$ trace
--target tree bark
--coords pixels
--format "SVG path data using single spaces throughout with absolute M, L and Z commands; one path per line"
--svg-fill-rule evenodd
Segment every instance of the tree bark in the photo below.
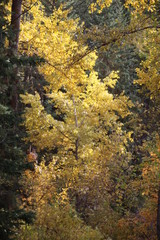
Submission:
M 72 97 L 74 108 L 75 122 L 75 126 L 78 130 L 78 124 L 77 111 L 74 98 L 74 94 Z M 75 157 L 77 161 L 78 159 L 78 152 L 79 142 L 79 138 L 78 136 L 75 142 Z
M 158 195 L 158 199 L 157 212 L 157 240 L 160 240 L 160 185 L 159 183 Z
M 11 34 L 9 42 L 9 48 L 10 46 L 9 54 L 11 57 L 17 55 L 18 51 L 19 38 L 20 28 L 20 21 L 22 12 L 22 0 L 12 0 L 11 18 Z M 14 111 L 17 111 L 18 109 L 18 86 L 17 88 L 18 81 L 17 76 L 18 70 L 18 66 L 13 69 L 14 73 L 14 77 L 12 78 L 13 84 L 12 83 L 11 101 L 11 105 Z
M 16 54 L 18 50 L 19 37 L 20 27 L 20 22 L 22 11 L 21 13 L 22 4 L 22 0 L 12 0 L 12 4 L 11 17 L 11 25 L 12 35 L 10 39 L 9 45 L 12 53 Z

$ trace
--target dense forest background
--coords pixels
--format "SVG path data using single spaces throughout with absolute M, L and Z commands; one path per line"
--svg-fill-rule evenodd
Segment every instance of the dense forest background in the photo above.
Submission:
M 160 138 L 159 134 L 160 102 L 160 0 L 154 0 L 85 0 L 38 0 L 5 0 L 0 2 L 0 153 L 0 239 L 35 240 L 138 240 L 146 239 L 153 240 L 160 240 Z

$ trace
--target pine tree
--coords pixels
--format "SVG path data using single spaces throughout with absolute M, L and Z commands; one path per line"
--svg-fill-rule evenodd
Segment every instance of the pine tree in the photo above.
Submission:
M 1 33 L 0 46 L 0 94 L 0 116 L 1 120 L 0 127 L 0 159 L 1 157 L 0 166 L 0 207 L 0 235 L 2 240 L 10 239 L 22 221 L 30 221 L 30 213 L 27 214 L 21 207 L 21 204 L 19 200 L 21 187 L 19 183 L 19 179 L 24 170 L 29 167 L 25 163 L 26 153 L 26 148 L 22 139 L 25 133 L 22 127 L 20 127 L 21 121 L 22 106 L 19 102 L 18 94 L 24 92 L 24 86 L 21 74 L 27 65 L 32 66 L 37 64 L 38 58 L 30 57 L 30 58 L 18 54 L 19 28 L 20 24 L 19 17 L 21 13 L 19 5 L 18 12 L 15 14 L 16 5 L 16 1 L 13 1 L 12 6 L 12 19 L 11 23 L 7 20 L 11 13 L 8 9 L 7 5 L 9 1 L 6 1 L 1 4 L 0 9 L 1 12 L 0 17 L 0 29 Z M 17 3 L 21 4 L 21 0 Z M 18 24 L 15 22 L 18 21 Z

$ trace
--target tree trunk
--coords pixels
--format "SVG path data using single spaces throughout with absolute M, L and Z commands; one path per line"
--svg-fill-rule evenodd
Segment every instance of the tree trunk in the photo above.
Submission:
M 12 53 L 16 54 L 18 50 L 19 37 L 20 27 L 21 12 L 22 4 L 22 0 L 12 0 L 12 4 L 11 17 L 11 25 L 12 35 L 10 39 L 9 45 Z
M 75 126 L 78 130 L 78 124 L 77 111 L 74 98 L 74 95 L 72 95 L 72 97 L 74 108 L 75 122 Z M 75 159 L 78 160 L 78 154 L 79 142 L 79 138 L 78 136 L 75 142 Z
M 157 240 L 160 240 L 160 185 L 159 183 L 158 196 L 158 200 L 157 213 Z
M 22 4 L 22 0 L 12 0 L 11 18 L 11 34 L 9 42 L 9 48 L 10 46 L 9 54 L 11 57 L 15 55 L 17 55 L 18 49 L 19 40 L 20 26 L 21 12 Z M 14 111 L 17 111 L 18 109 L 18 86 L 17 88 L 18 82 L 17 76 L 18 70 L 18 66 L 13 69 L 14 73 L 14 77 L 12 79 L 13 85 L 12 83 L 11 101 L 11 105 Z

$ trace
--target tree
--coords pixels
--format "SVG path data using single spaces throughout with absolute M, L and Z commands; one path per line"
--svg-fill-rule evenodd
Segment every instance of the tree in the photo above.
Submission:
M 121 155 L 125 150 L 124 144 L 127 138 L 127 133 L 122 131 L 122 125 L 119 119 L 125 117 L 129 114 L 128 107 L 132 105 L 124 95 L 114 96 L 108 92 L 108 88 L 113 88 L 118 78 L 117 73 L 113 72 L 102 81 L 98 79 L 97 74 L 93 68 L 96 58 L 95 52 L 88 54 L 82 58 L 80 58 L 82 54 L 87 52 L 87 47 L 84 47 L 84 43 L 82 39 L 75 40 L 76 32 L 82 31 L 81 26 L 75 25 L 75 21 L 67 18 L 68 11 L 62 11 L 62 7 L 47 18 L 36 6 L 32 11 L 32 19 L 23 23 L 21 40 L 27 47 L 27 53 L 36 52 L 45 58 L 45 63 L 38 69 L 45 77 L 49 85 L 45 87 L 46 96 L 49 100 L 52 107 L 55 111 L 56 115 L 51 112 L 47 112 L 38 93 L 22 95 L 23 102 L 28 106 L 25 111 L 24 118 L 28 135 L 27 140 L 33 144 L 39 151 L 45 149 L 52 150 L 57 149 L 55 166 L 57 170 L 59 187 L 56 191 L 56 195 L 61 195 L 65 189 L 73 205 L 75 196 L 79 193 L 83 194 L 89 187 L 91 196 L 95 195 L 94 187 L 98 180 L 97 189 L 102 185 L 104 190 L 108 179 L 106 178 L 108 170 L 106 163 L 112 159 L 116 159 L 116 155 Z M 104 205 L 102 190 L 90 208 L 96 207 L 96 201 L 100 198 Z M 44 185 L 39 196 L 44 196 Z M 103 173 L 103 180 L 100 179 Z M 98 208 L 101 203 L 97 203 Z M 49 178 L 53 179 L 52 174 Z
M 0 129 L 0 156 L 1 160 L 0 165 L 0 193 L 1 197 L 0 202 L 0 233 L 1 239 L 11 239 L 19 226 L 23 220 L 29 222 L 31 218 L 30 214 L 27 214 L 21 207 L 19 202 L 21 185 L 19 183 L 19 179 L 23 171 L 28 167 L 25 162 L 26 150 L 26 146 L 24 146 L 22 139 L 25 134 L 22 127 L 20 125 L 21 119 L 20 114 L 22 110 L 22 107 L 18 100 L 18 94 L 23 92 L 23 83 L 22 74 L 26 64 L 37 64 L 38 59 L 36 60 L 32 57 L 29 58 L 21 55 L 18 52 L 19 19 L 21 1 L 13 1 L 12 7 L 12 11 L 8 10 L 10 9 L 8 5 L 9 1 L 3 1 L 0 6 L 0 29 L 1 33 L 0 46 L 0 51 L 1 55 L 0 60 L 0 81 L 1 79 L 0 88 L 0 116 L 1 120 Z M 12 15 L 12 20 L 10 23 L 9 19 Z
M 18 239 L 24 239 L 28 238 L 33 239 L 83 239 L 104 239 L 98 230 L 94 230 L 86 225 L 81 219 L 76 212 L 74 208 L 71 204 L 67 195 L 67 188 L 62 188 L 61 181 L 66 175 L 57 165 L 57 157 L 54 157 L 52 161 L 47 167 L 43 161 L 40 165 L 35 164 L 34 172 L 27 170 L 24 175 L 22 179 L 23 186 L 25 186 L 25 193 L 23 199 L 23 207 L 27 209 L 33 209 L 36 213 L 36 218 L 32 225 L 22 225 L 18 235 Z M 66 172 L 64 168 L 62 169 Z

